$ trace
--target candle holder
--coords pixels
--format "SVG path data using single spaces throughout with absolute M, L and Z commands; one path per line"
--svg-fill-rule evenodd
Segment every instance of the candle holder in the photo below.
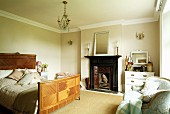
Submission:
M 90 43 L 88 43 L 87 46 L 87 56 L 90 56 Z
M 116 47 L 116 55 L 119 55 L 118 52 L 119 47 Z
M 90 56 L 89 52 L 89 48 L 86 48 L 86 56 Z

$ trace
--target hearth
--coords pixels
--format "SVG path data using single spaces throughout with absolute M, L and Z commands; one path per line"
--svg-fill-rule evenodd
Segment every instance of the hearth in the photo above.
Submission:
M 84 56 L 90 59 L 90 90 L 100 91 L 109 92 L 118 92 L 118 58 L 122 56 L 117 55 L 119 56 Z

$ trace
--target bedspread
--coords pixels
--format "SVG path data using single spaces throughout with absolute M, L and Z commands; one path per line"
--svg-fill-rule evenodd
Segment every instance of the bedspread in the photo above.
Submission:
M 22 85 L 9 84 L 11 85 L 2 86 L 4 87 L 0 88 L 0 104 L 5 107 L 11 110 L 13 110 L 13 106 L 14 102 L 18 95 L 19 97 L 21 93 L 25 91 L 26 93 L 26 90 L 30 90 L 32 88 L 36 88 L 38 90 L 37 84 L 28 85 L 20 86 Z
M 27 90 L 23 91 L 20 93 L 19 94 L 15 100 L 13 106 L 14 111 L 18 113 L 27 114 L 34 114 L 34 112 L 36 107 L 36 103 L 38 99 L 38 91 L 37 87 L 33 87 L 35 88 L 31 88 Z

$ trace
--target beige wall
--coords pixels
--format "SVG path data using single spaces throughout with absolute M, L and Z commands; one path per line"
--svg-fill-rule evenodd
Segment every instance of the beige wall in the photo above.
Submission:
M 81 32 L 74 32 L 70 33 L 65 33 L 61 35 L 61 45 L 62 43 L 61 48 L 61 71 L 64 72 L 68 72 L 72 74 L 76 74 L 79 73 L 80 75 L 80 61 L 81 63 L 80 58 L 81 44 L 80 40 L 81 42 Z M 73 42 L 72 45 L 69 45 L 68 42 L 70 39 Z
M 60 34 L 53 32 L 49 31 L 36 27 L 23 23 L 9 19 L 2 17 L 0 17 L 0 26 L 1 24 L 0 31 L 0 53 L 12 53 L 16 52 L 23 53 L 32 54 L 36 54 L 37 56 L 37 60 L 39 60 L 43 62 L 44 63 L 46 63 L 50 66 L 48 67 L 49 75 L 50 79 L 54 77 L 56 72 L 60 72 L 61 52 L 60 53 L 61 43 L 61 38 Z
M 153 70 L 155 73 L 155 75 L 159 75 L 159 60 L 160 62 L 159 56 L 160 52 L 159 51 L 159 41 L 160 43 L 159 36 L 159 22 L 153 22 L 151 23 L 140 24 L 132 25 L 123 26 L 123 31 L 122 46 L 123 52 L 122 54 L 124 58 L 127 54 L 128 56 L 130 55 L 129 52 L 135 50 L 144 50 L 148 51 L 150 58 L 151 56 L 151 60 L 153 63 Z M 136 39 L 136 32 L 144 32 L 145 36 L 144 39 L 140 40 Z
M 118 73 L 119 77 L 119 88 L 120 92 L 124 83 L 124 59 L 126 56 L 130 56 L 130 52 L 132 51 L 139 50 L 144 50 L 148 51 L 154 66 L 153 65 L 153 69 L 155 73 L 155 75 L 159 75 L 159 27 L 158 22 L 153 22 L 149 23 L 146 23 L 130 25 L 117 25 L 106 27 L 97 28 L 93 29 L 83 30 L 81 33 L 81 71 L 82 81 L 84 82 L 85 77 L 89 77 L 89 60 L 83 56 L 87 55 L 86 52 L 87 44 L 89 43 L 91 44 L 90 49 L 90 55 L 93 55 L 93 48 L 94 36 L 94 32 L 109 31 L 110 31 L 109 54 L 115 55 L 115 42 L 118 41 L 119 45 L 119 55 L 122 55 L 122 58 L 119 58 L 119 69 Z M 145 38 L 141 40 L 136 39 L 136 32 L 144 32 L 145 36 Z
M 69 72 L 74 74 L 77 73 L 81 73 L 81 78 L 84 83 L 85 77 L 89 77 L 89 60 L 83 56 L 87 55 L 87 46 L 90 42 L 90 55 L 93 55 L 93 51 L 94 33 L 104 31 L 110 31 L 109 52 L 110 55 L 115 55 L 115 42 L 119 41 L 119 55 L 123 55 L 119 60 L 119 90 L 122 90 L 122 86 L 124 82 L 123 78 L 124 74 L 124 59 L 126 55 L 129 56 L 131 51 L 140 50 L 146 50 L 148 51 L 154 66 L 153 68 L 155 75 L 159 75 L 159 26 L 158 22 L 147 23 L 130 25 L 117 25 L 97 28 L 85 30 L 80 31 L 82 32 L 77 32 L 60 34 L 42 29 L 26 24 L 9 19 L 0 17 L 0 53 L 11 53 L 15 52 L 26 53 L 32 53 L 37 55 L 37 59 L 45 63 L 49 64 L 48 70 L 51 78 L 53 78 L 57 72 Z M 136 39 L 136 32 L 144 32 L 145 38 L 141 40 Z M 68 45 L 69 40 L 73 41 L 73 45 Z

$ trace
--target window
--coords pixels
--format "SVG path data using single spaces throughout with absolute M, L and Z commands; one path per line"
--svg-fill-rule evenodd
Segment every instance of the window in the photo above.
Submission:
M 161 62 L 161 67 L 160 65 L 161 69 L 161 77 L 169 78 L 170 80 L 170 73 L 169 69 L 170 65 L 170 0 L 167 0 L 167 1 L 164 8 L 162 15 L 161 24 L 162 24 L 161 29 L 161 45 L 160 43 L 161 49 L 160 47 L 161 51 L 160 51 L 161 53 L 161 58 L 160 56 Z

